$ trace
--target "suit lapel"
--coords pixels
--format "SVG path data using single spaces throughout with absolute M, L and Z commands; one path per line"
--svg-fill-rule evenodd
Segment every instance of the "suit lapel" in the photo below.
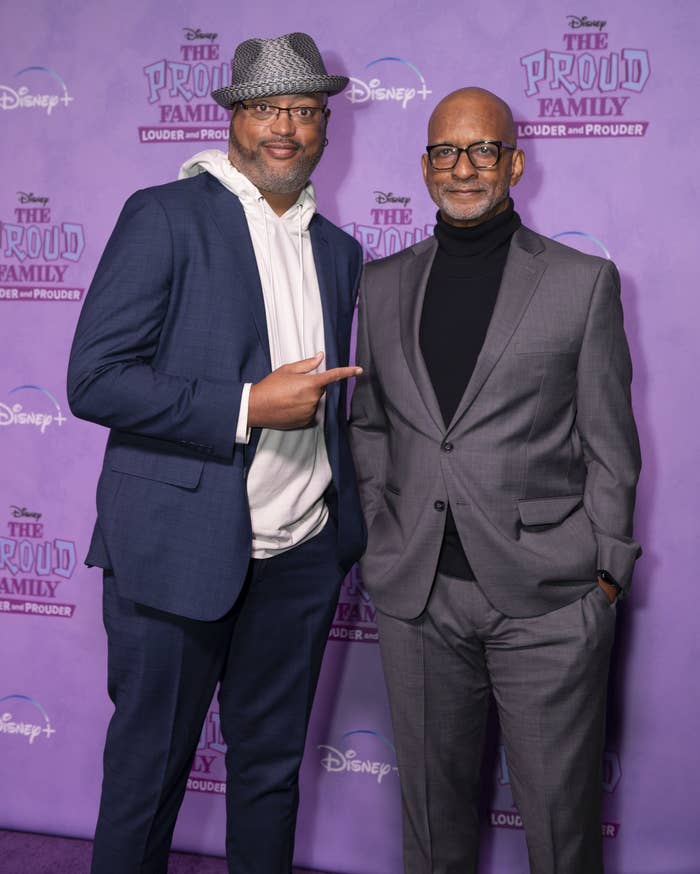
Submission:
M 209 174 L 205 174 L 212 196 L 209 200 L 213 220 L 223 238 L 227 249 L 231 254 L 235 272 L 240 275 L 242 287 L 246 290 L 245 297 L 249 304 L 259 340 L 264 350 L 268 365 L 271 369 L 271 360 L 263 294 L 253 246 L 243 208 L 240 203 L 239 199 Z
M 444 422 L 437 399 L 420 348 L 420 323 L 427 284 L 437 248 L 437 241 L 433 237 L 410 249 L 413 256 L 402 259 L 399 294 L 401 343 L 409 370 L 429 414 L 440 431 L 444 431 Z
M 321 218 L 315 215 L 309 225 L 309 229 L 321 300 L 323 316 L 325 348 L 325 364 L 327 370 L 338 366 L 338 353 L 337 330 L 338 306 L 333 248 L 328 244 Z
M 258 336 L 270 367 L 271 363 L 264 299 L 252 242 L 244 212 L 239 200 L 209 174 L 205 174 L 212 197 L 209 202 L 213 219 L 228 249 L 235 254 L 234 268 L 240 274 L 243 285 L 249 291 L 246 295 Z M 325 359 L 327 369 L 338 366 L 337 320 L 338 306 L 335 284 L 334 256 L 326 238 L 321 219 L 315 215 L 309 226 L 310 235 L 320 292 L 324 323 Z
M 484 342 L 471 377 L 458 407 L 448 428 L 448 433 L 457 425 L 477 397 L 486 380 L 504 351 L 525 311 L 546 267 L 546 263 L 533 257 L 543 247 L 535 234 L 521 227 L 513 236 L 494 310 Z

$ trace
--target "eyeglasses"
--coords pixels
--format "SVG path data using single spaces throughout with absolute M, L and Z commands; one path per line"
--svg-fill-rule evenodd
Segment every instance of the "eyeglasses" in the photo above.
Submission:
M 281 112 L 286 112 L 291 120 L 296 124 L 309 125 L 316 123 L 320 117 L 327 113 L 327 106 L 306 106 L 280 107 L 264 102 L 249 103 L 237 102 L 239 106 L 246 111 L 252 120 L 258 123 L 265 123 L 279 118 Z
M 501 141 L 493 141 L 485 140 L 473 143 L 463 148 L 448 143 L 428 145 L 426 149 L 431 166 L 434 170 L 449 170 L 455 167 L 459 160 L 461 153 L 465 152 L 473 167 L 477 169 L 493 169 L 498 163 L 502 154 L 502 150 L 516 150 L 516 146 L 506 144 Z

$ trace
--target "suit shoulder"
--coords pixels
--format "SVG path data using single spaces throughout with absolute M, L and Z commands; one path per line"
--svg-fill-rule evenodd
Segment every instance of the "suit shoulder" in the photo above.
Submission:
M 128 198 L 127 202 L 145 202 L 155 200 L 164 205 L 183 203 L 190 200 L 195 201 L 201 198 L 203 190 L 209 187 L 210 183 L 215 180 L 205 172 L 196 176 L 157 185 L 137 190 Z
M 535 255 L 539 249 L 549 261 L 562 263 L 572 268 L 588 269 L 598 273 L 605 264 L 609 265 L 613 263 L 609 258 L 585 253 L 580 250 L 538 233 L 522 225 L 517 232 L 518 243 Z

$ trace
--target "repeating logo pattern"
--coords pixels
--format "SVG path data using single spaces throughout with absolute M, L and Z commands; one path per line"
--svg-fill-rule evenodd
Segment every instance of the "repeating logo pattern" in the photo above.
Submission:
M 60 428 L 67 422 L 67 418 L 63 415 L 60 404 L 53 393 L 47 389 L 37 385 L 29 384 L 23 384 L 10 389 L 7 394 L 7 402 L 0 402 L 0 427 L 25 427 L 36 428 L 43 435 L 55 427 Z
M 15 693 L 0 697 L 0 743 L 10 741 L 25 742 L 31 746 L 38 742 L 51 740 L 56 731 L 52 726 L 50 718 L 47 712 L 40 702 L 33 698 L 23 694 Z
M 348 223 L 341 227 L 361 243 L 365 262 L 372 261 L 395 253 L 432 235 L 434 223 L 414 225 L 413 209 L 409 207 L 412 198 L 406 194 L 375 189 L 372 193 L 371 198 L 373 205 L 369 211 L 369 221 Z
M 85 235 L 83 223 L 54 219 L 48 196 L 25 191 L 17 191 L 17 204 L 14 208 L 12 220 L 0 221 L 0 301 L 59 302 L 81 302 L 85 289 L 71 284 L 69 276 L 82 257 L 85 247 Z
M 57 109 L 68 108 L 74 99 L 69 93 L 67 85 L 60 75 L 50 68 L 42 66 L 28 66 L 15 73 L 12 84 L 0 84 L 0 107 L 3 111 L 22 110 L 38 111 L 50 116 Z
M 516 122 L 518 138 L 612 137 L 621 138 L 645 136 L 649 122 L 628 118 L 636 97 L 644 91 L 652 72 L 648 49 L 631 47 L 615 48 L 605 20 L 591 20 L 584 16 L 569 15 L 560 45 L 551 49 L 539 49 L 520 58 L 525 81 L 524 92 L 535 112 L 536 120 Z
M 353 104 L 372 102 L 395 102 L 405 110 L 417 97 L 423 103 L 432 92 L 427 86 L 426 80 L 416 66 L 408 60 L 393 56 L 385 56 L 370 61 L 364 69 L 373 71 L 369 78 L 350 77 L 349 87 L 342 94 Z M 380 71 L 387 78 L 383 81 L 379 75 Z
M 0 614 L 28 615 L 55 618 L 74 618 L 76 604 L 65 602 L 63 593 L 65 586 L 72 577 L 77 565 L 75 541 L 66 538 L 49 536 L 41 513 L 18 504 L 10 506 L 10 519 L 5 523 L 6 535 L 0 536 Z
M 187 783 L 187 791 L 207 794 L 224 795 L 226 791 L 226 781 L 225 758 L 226 747 L 221 730 L 219 713 L 215 709 L 210 709 L 202 729 L 193 764 Z
M 358 567 L 354 566 L 350 573 L 343 582 L 334 618 L 329 634 L 329 640 L 353 642 L 378 643 L 379 636 L 376 621 L 376 611 L 363 585 Z
M 143 70 L 146 82 L 147 105 L 151 111 L 151 122 L 138 127 L 139 141 L 144 144 L 186 142 L 213 144 L 228 140 L 229 113 L 211 99 L 211 92 L 230 83 L 230 63 L 223 59 L 217 33 L 205 32 L 195 27 L 183 27 L 184 41 L 177 47 L 177 56 L 172 59 L 160 59 L 144 66 Z
M 386 778 L 398 776 L 398 768 L 396 764 L 396 751 L 392 742 L 379 732 L 371 729 L 356 729 L 343 733 L 340 746 L 325 744 L 317 745 L 321 755 L 320 762 L 321 768 L 329 774 L 343 775 L 350 778 L 370 780 L 380 786 Z

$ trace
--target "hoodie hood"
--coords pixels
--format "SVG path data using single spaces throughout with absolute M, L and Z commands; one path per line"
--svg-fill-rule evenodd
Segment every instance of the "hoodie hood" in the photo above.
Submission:
M 180 169 L 178 178 L 183 179 L 195 176 L 203 172 L 209 172 L 225 187 L 238 197 L 249 219 L 259 216 L 261 207 L 272 211 L 264 197 L 253 183 L 230 163 L 227 154 L 220 150 L 211 149 L 199 152 L 183 163 Z M 296 228 L 306 231 L 316 210 L 315 192 L 312 183 L 308 182 L 294 205 L 280 218 L 285 221 L 292 219 Z

